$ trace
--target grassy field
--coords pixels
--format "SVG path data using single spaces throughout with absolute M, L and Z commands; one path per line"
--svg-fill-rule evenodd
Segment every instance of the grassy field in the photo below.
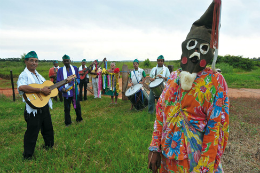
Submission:
M 63 103 L 57 102 L 54 103 L 54 108 L 51 112 L 55 136 L 55 143 L 54 148 L 48 151 L 42 150 L 43 139 L 40 133 L 39 135 L 35 151 L 35 158 L 31 161 L 22 161 L 23 143 L 23 136 L 26 129 L 26 124 L 23 117 L 24 103 L 22 103 L 20 98 L 14 103 L 8 98 L 2 96 L 0 100 L 0 129 L 1 133 L 0 150 L 0 164 L 1 162 L 0 172 L 33 172 L 36 170 L 40 172 L 88 172 L 92 173 L 97 172 L 146 172 L 148 148 L 151 138 L 154 117 L 148 115 L 146 110 L 142 112 L 130 111 L 130 102 L 121 101 L 116 105 L 110 105 L 110 98 L 104 97 L 99 100 L 94 100 L 93 96 L 89 96 L 87 101 L 81 102 L 83 122 L 79 123 L 75 121 L 76 116 L 74 110 L 71 113 L 73 124 L 67 128 L 64 123 L 64 118 Z
M 130 111 L 130 102 L 119 100 L 118 105 L 110 105 L 110 98 L 104 97 L 99 100 L 93 99 L 93 96 L 89 96 L 87 101 L 81 102 L 82 110 L 83 122 L 79 123 L 75 121 L 76 116 L 74 111 L 71 112 L 73 123 L 70 127 L 65 127 L 64 120 L 63 104 L 59 102 L 54 102 L 54 108 L 51 112 L 55 136 L 55 144 L 53 149 L 47 151 L 42 149 L 43 141 L 41 134 L 39 135 L 33 160 L 29 161 L 23 161 L 22 157 L 23 147 L 23 138 L 26 128 L 26 124 L 23 117 L 24 104 L 19 96 L 17 102 L 12 102 L 11 99 L 4 96 L 0 96 L 0 129 L 1 133 L 0 144 L 0 164 L 1 162 L 0 172 L 41 172 L 107 172 L 111 173 L 118 172 L 144 173 L 147 172 L 147 160 L 148 148 L 151 138 L 153 127 L 154 116 L 147 114 L 147 109 L 141 112 L 134 111 Z M 260 173 L 260 139 L 259 135 L 260 131 L 260 119 L 259 114 L 260 100 L 242 99 L 231 99 L 230 116 L 230 136 L 226 150 L 223 159 L 223 165 L 225 172 L 245 172 Z M 259 153 L 259 160 L 257 157 L 257 150 Z
M 249 72 L 245 71 L 241 69 L 234 69 L 234 72 L 231 72 L 223 73 L 229 87 L 232 88 L 245 88 L 260 89 L 260 68 L 256 67 L 255 69 Z M 14 77 L 14 82 L 16 88 L 16 85 L 17 79 L 19 75 L 24 69 L 24 64 L 20 62 L 16 62 L 6 61 L 7 62 L 0 61 L 0 78 L 4 78 L 1 81 L 0 88 L 11 88 L 10 77 L 10 71 L 11 69 Z M 48 75 L 50 67 L 52 67 L 52 63 L 50 62 L 40 62 L 37 68 L 37 71 L 47 79 L 49 79 Z M 122 69 L 123 64 L 127 64 L 129 69 L 133 69 L 133 65 L 132 62 L 116 62 L 116 66 Z M 173 65 L 175 70 L 180 67 L 179 61 L 166 61 L 165 64 L 168 65 Z M 151 61 L 151 67 L 157 66 L 155 61 Z M 71 64 L 78 67 L 82 64 L 78 62 L 77 63 L 73 63 Z M 143 62 L 140 62 L 140 63 L 139 67 L 144 68 L 145 68 Z M 59 66 L 63 66 L 62 62 L 59 62 Z M 89 61 L 86 66 L 90 65 Z M 218 69 L 218 64 L 216 66 Z
M 226 82 L 227 80 L 228 87 L 233 88 L 245 88 L 260 89 L 260 68 L 256 68 L 256 69 L 249 72 L 248 72 L 241 70 L 235 70 L 238 72 L 223 74 L 223 77 L 224 75 Z

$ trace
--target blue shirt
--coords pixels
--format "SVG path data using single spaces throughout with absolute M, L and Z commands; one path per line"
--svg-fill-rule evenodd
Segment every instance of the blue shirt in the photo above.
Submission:
M 19 87 L 23 85 L 28 85 L 28 76 L 26 72 L 24 70 L 19 76 L 17 83 L 17 89 L 20 95 L 23 95 L 24 93 L 24 92 L 19 90 Z M 39 76 L 41 75 L 36 71 L 35 70 L 36 76 L 35 74 L 31 72 L 32 75 L 35 81 L 35 83 L 40 84 L 42 84 L 45 80 L 44 77 L 42 77 L 44 80 L 43 82 Z
M 59 82 L 63 80 L 64 80 L 63 72 L 63 68 L 67 68 L 66 67 L 62 67 L 58 69 L 57 76 L 57 82 Z M 76 79 L 79 85 L 80 82 L 80 79 L 78 71 L 78 68 L 75 66 L 73 66 L 73 67 L 75 71 L 75 75 L 77 76 Z M 63 97 L 67 98 L 67 97 L 73 97 L 74 95 L 73 90 L 68 91 L 70 92 L 70 95 L 68 96 L 67 91 L 66 93 L 62 92 L 63 93 Z M 72 74 L 73 76 L 72 72 L 71 67 L 68 72 L 67 70 L 67 77 L 71 76 Z M 64 85 L 60 87 L 59 90 L 60 91 L 63 89 L 61 88 L 65 88 L 65 85 Z M 67 84 L 69 85 L 73 85 L 74 81 L 74 80 L 69 83 Z

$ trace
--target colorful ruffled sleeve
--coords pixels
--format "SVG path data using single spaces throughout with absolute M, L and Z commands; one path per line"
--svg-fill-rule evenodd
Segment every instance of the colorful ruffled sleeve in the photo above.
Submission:
M 218 167 L 220 162 L 220 158 L 223 154 L 227 143 L 229 132 L 229 100 L 227 94 L 228 89 L 225 81 L 222 74 L 217 75 L 218 87 L 214 100 L 207 112 L 207 125 L 205 128 L 205 133 L 203 139 L 201 156 L 197 166 L 194 168 L 193 172 L 198 173 L 211 172 L 215 172 Z

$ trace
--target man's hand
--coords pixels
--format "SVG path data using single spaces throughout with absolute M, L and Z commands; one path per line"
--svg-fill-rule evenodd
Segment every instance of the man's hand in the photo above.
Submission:
M 73 80 L 75 79 L 73 78 L 69 78 L 71 79 L 67 79 L 67 83 L 69 83 Z
M 64 89 L 63 87 L 61 91 L 65 93 L 66 93 L 65 87 Z
M 46 86 L 45 87 L 41 89 L 41 92 L 45 95 L 49 95 L 51 92 L 50 88 Z
M 148 168 L 152 170 L 153 173 L 157 173 L 159 168 L 160 168 L 161 162 L 161 156 L 159 152 L 154 152 L 150 151 L 148 155 Z
M 131 83 L 131 86 L 134 86 L 133 82 L 132 84 L 132 79 L 129 79 L 129 83 Z
M 155 79 L 154 78 L 150 78 L 150 80 L 152 83 Z

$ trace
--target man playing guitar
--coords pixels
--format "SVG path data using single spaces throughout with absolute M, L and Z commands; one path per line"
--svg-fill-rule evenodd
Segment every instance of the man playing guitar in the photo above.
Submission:
M 48 104 L 41 108 L 35 109 L 31 107 L 26 103 L 24 113 L 24 117 L 27 124 L 27 129 L 24 136 L 24 150 L 23 155 L 24 159 L 31 159 L 34 152 L 39 131 L 41 130 L 42 135 L 45 143 L 44 147 L 49 148 L 53 147 L 54 143 L 54 134 L 49 107 L 49 105 L 52 109 L 52 103 L 50 99 Z M 42 84 L 45 80 L 36 70 L 38 63 L 38 57 L 35 51 L 30 51 L 25 57 L 25 62 L 26 66 L 23 72 L 19 76 L 17 83 L 17 87 L 19 92 L 22 96 L 25 93 L 42 93 L 45 95 L 50 95 L 51 91 L 50 87 L 39 88 L 35 88 L 28 85 L 35 83 Z M 23 99 L 24 103 L 26 101 Z
M 88 71 L 89 73 L 89 68 L 86 67 L 86 59 L 83 59 L 81 63 L 82 64 L 78 69 L 80 77 L 80 82 L 79 86 L 80 90 L 79 97 L 80 101 L 82 101 L 82 91 L 84 85 L 84 100 L 87 100 L 87 85 L 89 82 L 89 78 Z

